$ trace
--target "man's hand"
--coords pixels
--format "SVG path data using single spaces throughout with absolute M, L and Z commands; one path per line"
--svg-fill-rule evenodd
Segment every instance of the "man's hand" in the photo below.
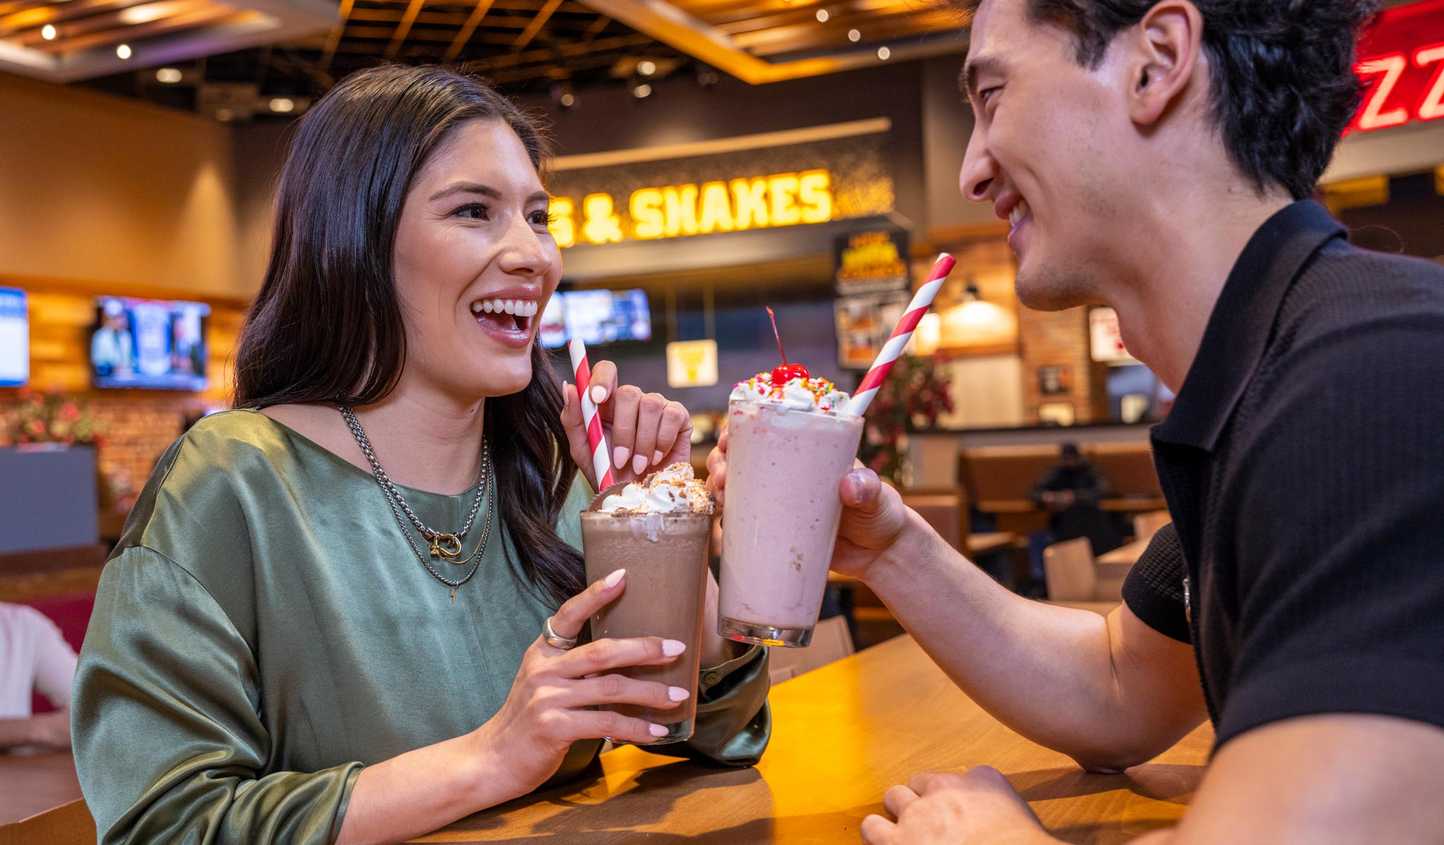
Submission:
M 1018 845 L 1038 845 L 1057 842 L 1045 832 L 1027 805 L 998 771 L 988 767 L 979 767 L 962 774 L 923 774 L 915 776 L 907 786 L 894 786 L 884 797 L 884 805 L 896 822 L 877 815 L 869 815 L 862 824 L 862 839 L 869 845 L 964 845 L 968 843 L 1014 843 Z
M 897 541 L 908 521 L 908 511 L 896 489 L 882 483 L 876 473 L 857 464 L 842 480 L 839 486 L 839 493 L 843 506 L 838 538 L 831 564 L 832 569 L 842 574 L 865 580 L 868 567 Z M 721 519 L 725 519 L 728 432 L 724 426 L 717 445 L 707 457 L 708 476 L 706 485 L 716 499 Z

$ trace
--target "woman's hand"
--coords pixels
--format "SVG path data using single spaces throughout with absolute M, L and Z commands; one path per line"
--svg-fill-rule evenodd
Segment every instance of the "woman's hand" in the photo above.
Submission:
M 590 393 L 597 406 L 607 440 L 612 452 L 610 456 L 616 482 L 631 481 L 646 474 L 648 470 L 690 460 L 692 427 L 690 414 L 684 406 L 657 393 L 644 393 L 634 385 L 617 386 L 617 368 L 611 361 L 601 361 L 591 370 Z M 563 386 L 565 403 L 562 413 L 562 421 L 567 431 L 571 455 L 596 490 L 597 483 L 576 386 L 567 382 Z
M 883 483 L 873 471 L 858 464 L 840 481 L 838 493 L 843 505 L 837 541 L 830 566 L 833 570 L 866 581 L 868 567 L 897 542 L 908 522 L 908 511 L 896 489 Z M 719 515 L 718 523 L 725 521 L 725 490 L 727 479 L 727 451 L 729 439 L 728 431 L 724 428 L 717 445 L 707 457 L 708 476 L 706 484 L 717 502 Z
M 498 712 L 474 734 L 477 755 L 497 761 L 510 780 L 508 793 L 515 797 L 534 790 L 556 772 L 573 741 L 605 738 L 646 744 L 665 734 L 667 729 L 647 721 L 592 707 L 625 704 L 664 709 L 674 708 L 690 695 L 687 689 L 627 678 L 612 671 L 624 667 L 666 665 L 676 660 L 686 647 L 679 641 L 656 638 L 603 639 L 568 650 L 553 648 L 541 636 L 527 648 L 507 699 Z M 592 616 L 623 594 L 625 570 L 618 570 L 563 604 L 551 619 L 552 631 L 562 637 L 577 637 Z

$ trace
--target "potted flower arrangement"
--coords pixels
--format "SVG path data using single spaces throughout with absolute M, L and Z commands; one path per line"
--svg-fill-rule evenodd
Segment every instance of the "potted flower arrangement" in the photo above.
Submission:
M 5 416 L 9 423 L 0 432 L 6 445 L 52 444 L 98 446 L 99 434 L 95 419 L 86 405 L 77 399 L 60 394 L 40 392 L 24 389 L 18 393 L 17 401 Z
M 865 415 L 866 426 L 859 457 L 864 464 L 895 485 L 906 485 L 910 469 L 907 465 L 907 435 L 909 431 L 935 427 L 939 416 L 954 410 L 948 383 L 939 372 L 938 359 L 934 356 L 919 357 L 904 355 L 898 359 L 889 377 L 882 385 Z

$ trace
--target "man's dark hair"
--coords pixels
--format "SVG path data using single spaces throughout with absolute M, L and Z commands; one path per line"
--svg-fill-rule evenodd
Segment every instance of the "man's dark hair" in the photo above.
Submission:
M 1262 193 L 1275 184 L 1283 186 L 1296 200 L 1311 196 L 1358 104 L 1362 88 L 1354 72 L 1355 45 L 1359 29 L 1376 14 L 1378 0 L 1192 0 L 1204 19 L 1203 45 L 1212 66 L 1212 111 L 1231 159 Z M 1117 33 L 1141 20 L 1158 0 L 1026 0 L 1030 17 L 1036 22 L 1056 25 L 1074 34 L 1078 64 L 1091 68 L 1097 67 Z M 986 0 L 959 0 L 965 11 L 974 12 Z

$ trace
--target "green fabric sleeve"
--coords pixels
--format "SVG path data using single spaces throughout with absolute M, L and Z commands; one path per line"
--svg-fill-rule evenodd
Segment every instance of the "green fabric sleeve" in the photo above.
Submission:
M 273 742 L 259 716 L 260 696 L 256 657 L 214 597 L 186 570 L 150 547 L 131 546 L 106 565 L 79 664 L 72 707 L 72 731 L 78 776 L 102 843 L 200 842 L 227 843 L 329 843 L 335 839 L 361 765 L 356 761 L 315 772 L 268 771 Z

